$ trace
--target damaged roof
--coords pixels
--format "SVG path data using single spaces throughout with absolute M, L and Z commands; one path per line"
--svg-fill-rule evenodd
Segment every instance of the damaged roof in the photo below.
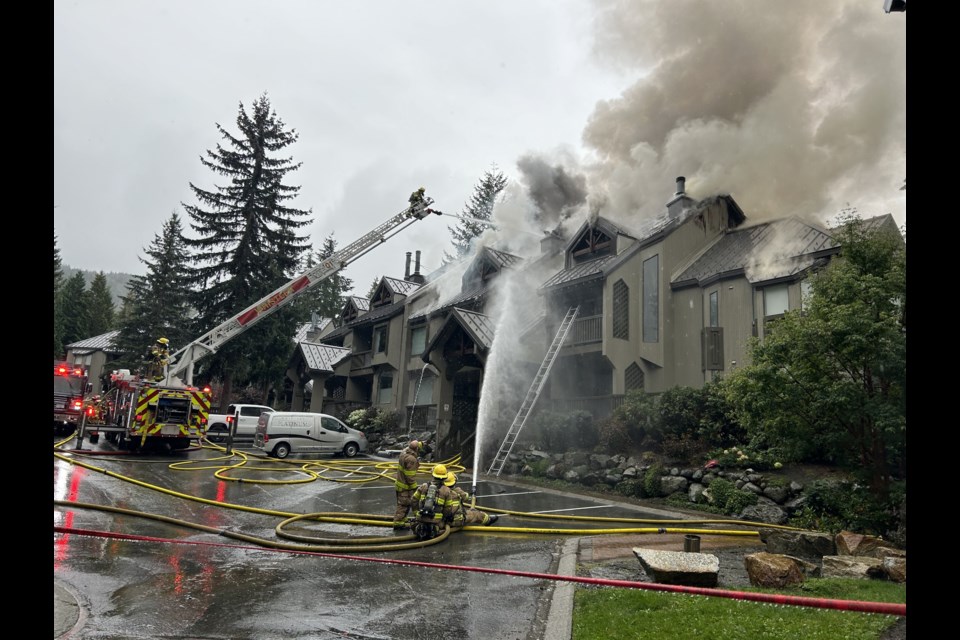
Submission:
M 332 346 L 321 344 L 306 342 L 299 342 L 298 348 L 309 371 L 316 371 L 333 372 L 333 367 L 349 356 L 351 352 L 350 348 Z
M 730 231 L 723 236 L 672 281 L 671 285 L 674 289 L 692 285 L 704 286 L 715 280 L 733 276 L 745 275 L 750 282 L 773 280 L 795 275 L 807 269 L 818 259 L 836 252 L 840 247 L 826 231 L 794 218 L 788 218 L 747 228 Z
M 561 270 L 540 286 L 546 288 L 564 285 L 580 284 L 584 282 L 594 279 L 602 278 L 606 267 L 615 261 L 618 256 L 614 255 L 607 255 L 600 258 L 579 263 L 572 266 L 572 268 Z

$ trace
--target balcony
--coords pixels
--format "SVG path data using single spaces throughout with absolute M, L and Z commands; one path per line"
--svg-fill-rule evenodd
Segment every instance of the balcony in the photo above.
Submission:
M 575 346 L 601 342 L 603 338 L 602 331 L 603 323 L 602 325 L 603 315 L 595 315 L 593 316 L 580 317 L 575 320 L 565 343 L 565 346 Z
M 351 370 L 357 370 L 371 367 L 373 359 L 373 352 L 369 350 L 367 351 L 351 353 Z

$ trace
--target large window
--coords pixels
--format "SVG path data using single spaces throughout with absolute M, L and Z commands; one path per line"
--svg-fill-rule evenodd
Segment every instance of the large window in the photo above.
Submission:
M 623 280 L 619 280 L 614 284 L 613 291 L 613 337 L 626 340 L 629 339 L 629 288 Z
M 388 325 L 384 325 L 374 329 L 373 344 L 373 353 L 386 353 L 387 349 Z
M 788 284 L 782 284 L 765 287 L 763 291 L 764 313 L 765 317 L 777 316 L 786 313 L 789 307 L 788 300 Z
M 718 297 L 719 295 L 717 290 L 709 294 L 709 327 L 719 327 Z
M 643 262 L 643 342 L 659 342 L 659 256 L 654 256 Z
M 433 394 L 436 377 L 431 372 L 424 372 L 422 376 L 418 374 L 410 376 L 410 385 L 409 404 L 414 406 L 423 405 L 429 405 L 434 403 Z
M 421 355 L 425 349 L 426 343 L 427 330 L 426 326 L 412 328 L 411 335 L 411 355 Z
M 378 404 L 389 404 L 392 399 L 393 377 L 393 372 L 382 372 L 379 377 Z

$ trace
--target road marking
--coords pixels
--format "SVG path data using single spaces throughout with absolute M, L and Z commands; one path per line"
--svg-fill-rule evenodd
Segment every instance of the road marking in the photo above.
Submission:
M 555 513 L 584 510 L 595 509 L 608 508 L 614 505 L 595 505 L 597 506 L 580 507 L 564 509 L 553 510 L 547 511 L 541 511 L 529 512 L 531 513 L 544 514 Z

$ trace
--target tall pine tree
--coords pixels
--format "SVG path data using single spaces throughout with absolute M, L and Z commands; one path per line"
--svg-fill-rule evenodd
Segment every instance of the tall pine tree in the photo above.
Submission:
M 88 328 L 92 336 L 98 336 L 113 330 L 114 326 L 116 311 L 104 271 L 95 274 L 88 293 L 88 307 L 90 315 L 90 323 Z
M 57 240 L 56 232 L 54 233 L 53 258 L 53 355 L 54 359 L 59 359 L 63 357 L 64 351 L 62 338 L 63 328 L 63 321 L 60 301 L 60 297 L 63 284 L 63 277 L 62 260 Z
M 146 276 L 134 275 L 127 284 L 127 294 L 124 298 L 119 326 L 120 332 L 116 342 L 122 353 L 121 363 L 135 370 L 142 363 L 142 357 L 159 337 L 166 337 L 170 342 L 171 352 L 175 352 L 193 337 L 190 328 L 190 294 L 188 284 L 188 253 L 183 235 L 183 228 L 180 216 L 174 211 L 164 223 L 160 232 L 145 250 L 146 257 L 138 258 L 146 267 Z
M 491 226 L 482 222 L 491 220 L 494 207 L 500 194 L 507 184 L 507 179 L 494 165 L 491 169 L 486 171 L 477 184 L 469 201 L 464 207 L 460 220 L 455 227 L 447 227 L 451 234 L 451 242 L 453 246 L 453 254 L 444 252 L 443 264 L 455 262 L 471 253 L 474 239 L 480 235 Z
M 89 328 L 90 322 L 85 280 L 82 272 L 78 271 L 65 282 L 61 291 L 60 300 L 62 312 L 62 339 L 64 347 L 72 343 L 92 337 Z
M 191 277 L 197 314 L 196 330 L 201 334 L 217 326 L 276 289 L 294 276 L 309 245 L 308 237 L 297 234 L 297 230 L 309 224 L 312 211 L 287 207 L 301 187 L 284 184 L 283 179 L 301 166 L 287 157 L 275 157 L 298 139 L 297 131 L 288 128 L 272 109 L 268 97 L 264 94 L 253 103 L 249 114 L 241 101 L 236 123 L 239 134 L 234 136 L 218 123 L 216 128 L 225 142 L 201 157 L 203 165 L 229 181 L 210 190 L 189 184 L 199 204 L 184 206 L 196 237 L 185 239 L 191 251 Z M 198 364 L 202 372 L 221 378 L 223 383 L 222 405 L 231 401 L 234 383 L 262 385 L 265 398 L 270 385 L 282 378 L 289 358 L 295 318 L 284 309 L 259 323 Z
M 314 311 L 320 318 L 333 318 L 340 313 L 345 302 L 345 294 L 353 288 L 353 280 L 344 276 L 342 270 L 316 285 L 298 304 L 297 318 L 302 322 L 309 318 Z M 334 232 L 330 232 L 323 242 L 321 247 L 317 252 L 309 254 L 303 271 L 308 271 L 318 265 L 324 260 L 336 253 L 337 245 Z

